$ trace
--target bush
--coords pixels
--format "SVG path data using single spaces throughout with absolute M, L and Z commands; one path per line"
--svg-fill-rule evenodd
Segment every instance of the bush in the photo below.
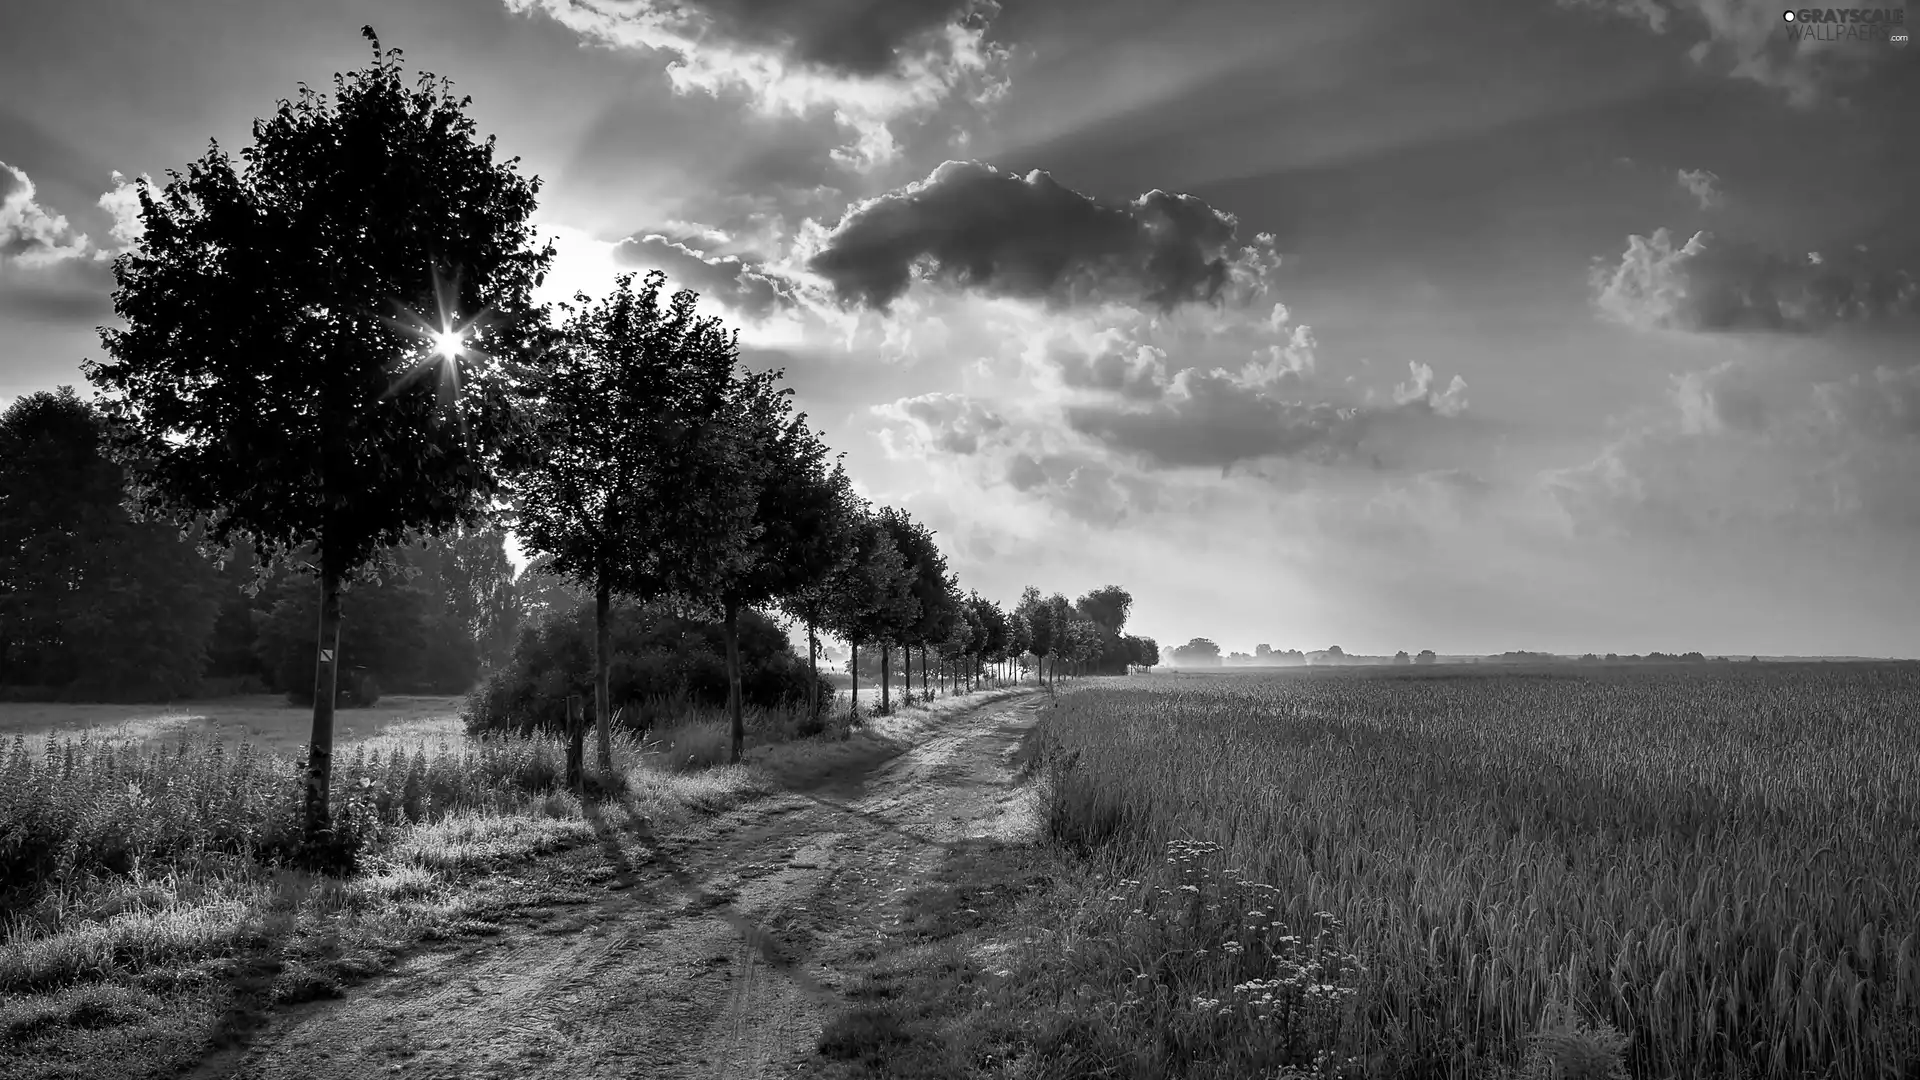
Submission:
M 723 707 L 727 697 L 723 631 L 720 623 L 681 617 L 663 608 L 615 601 L 610 613 L 611 661 L 609 669 L 611 700 L 624 708 L 622 727 L 642 731 L 659 721 L 674 722 L 697 710 Z M 584 697 L 588 724 L 595 722 L 592 677 L 594 610 L 589 603 L 526 628 L 509 664 L 470 694 L 462 712 L 468 732 L 564 733 L 568 695 Z M 745 611 L 738 619 L 744 705 L 772 709 L 803 709 L 808 699 L 809 671 L 777 623 L 759 612 Z M 833 699 L 832 687 L 822 678 L 820 688 L 823 706 Z
M 335 708 L 366 708 L 375 705 L 381 696 L 380 685 L 372 673 L 363 668 L 351 668 L 339 671 L 336 682 Z M 296 684 L 288 690 L 287 697 L 290 704 L 303 707 L 311 707 L 314 703 L 311 679 L 304 683 Z

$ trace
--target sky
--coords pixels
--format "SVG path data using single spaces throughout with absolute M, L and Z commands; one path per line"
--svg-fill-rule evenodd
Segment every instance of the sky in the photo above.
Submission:
M 277 100 L 369 62 L 366 23 L 414 69 L 450 78 L 480 127 L 543 182 L 536 225 L 559 251 L 543 296 L 603 295 L 617 274 L 658 268 L 740 332 L 748 367 L 779 367 L 864 494 L 932 526 L 962 586 L 1010 604 L 1027 583 L 1073 596 L 1116 582 L 1136 598 L 1128 628 L 1170 646 L 1204 635 L 1228 650 L 1666 652 L 1920 656 L 1920 52 L 1885 33 L 1904 6 L 1833 17 L 1736 0 L 1478 0 L 1304 4 L 1267 0 L 412 0 L 69 0 L 12 20 L 0 42 L 0 399 L 72 383 L 113 315 L 111 257 L 139 241 L 137 178 L 163 183 L 216 142 L 236 153 Z

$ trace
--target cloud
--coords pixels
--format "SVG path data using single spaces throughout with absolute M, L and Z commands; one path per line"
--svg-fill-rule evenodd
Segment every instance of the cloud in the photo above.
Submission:
M 732 255 L 713 255 L 692 245 L 705 239 L 697 235 L 678 240 L 654 232 L 627 238 L 614 246 L 611 257 L 622 267 L 663 270 L 673 282 L 750 317 L 759 318 L 794 304 L 792 283 L 763 270 L 750 261 Z
M 1046 363 L 1057 372 L 1064 387 L 1112 393 L 1126 399 L 1152 401 L 1164 396 L 1168 383 L 1167 355 L 1164 349 L 1137 341 L 1120 329 L 1108 328 L 1084 345 L 1057 339 L 1039 343 L 1046 354 Z
M 1736 529 L 1848 531 L 1862 526 L 1920 535 L 1920 491 L 1911 482 L 1920 472 L 1920 367 L 1910 354 L 1836 373 L 1844 365 L 1834 355 L 1742 356 L 1675 379 L 1665 403 L 1582 466 L 1545 474 L 1545 486 L 1576 533 L 1592 535 L 1695 536 Z
M 1632 236 L 1618 265 L 1597 262 L 1590 277 L 1595 306 L 1608 319 L 1641 328 L 1702 332 L 1732 330 L 1817 331 L 1839 323 L 1872 321 L 1920 311 L 1920 284 L 1911 272 L 1874 265 L 1858 250 L 1832 258 L 1813 252 L 1794 260 L 1702 231 L 1676 249 L 1669 231 L 1661 227 L 1649 237 Z
M 39 204 L 34 184 L 23 170 L 0 161 L 0 310 L 12 315 L 56 323 L 93 320 L 111 313 L 110 294 L 114 284 L 110 265 L 114 256 L 136 241 L 141 233 L 137 189 L 119 172 L 112 173 L 115 187 L 99 197 L 98 205 L 113 217 L 112 246 L 101 246 L 70 224 L 66 217 Z
M 983 439 L 988 439 L 1006 428 L 1006 421 L 983 402 L 965 395 L 952 393 L 930 393 L 900 399 L 894 402 L 873 407 L 872 414 L 905 426 L 910 447 L 904 447 L 893 439 L 891 431 L 882 431 L 882 444 L 891 457 L 926 456 L 930 450 L 964 456 L 979 453 Z
M 64 216 L 47 210 L 37 203 L 35 187 L 26 172 L 0 161 L 0 259 L 28 269 L 44 267 L 64 260 L 91 257 L 96 249 L 86 235 L 72 228 Z
M 1334 390 L 1303 375 L 1300 369 L 1269 358 L 1252 362 L 1239 370 L 1187 368 L 1175 373 L 1160 398 L 1145 406 L 1124 402 L 1069 405 L 1064 411 L 1068 427 L 1114 451 L 1137 457 L 1152 469 L 1231 468 L 1234 464 L 1269 458 L 1286 458 L 1326 465 L 1365 463 L 1385 465 L 1381 450 L 1369 440 L 1379 430 L 1435 417 L 1454 418 L 1467 409 L 1465 380 L 1456 375 L 1444 391 L 1434 391 L 1431 366 L 1410 362 L 1411 380 L 1393 389 L 1392 405 L 1332 401 Z
M 989 28 L 1000 9 L 992 0 L 855 0 L 829 5 L 803 0 L 503 0 L 515 13 L 541 12 L 584 37 L 611 46 L 665 54 L 672 59 L 666 73 L 680 92 L 739 93 L 766 114 L 804 116 L 826 112 L 853 138 L 835 154 L 844 164 L 865 168 L 894 159 L 898 149 L 890 126 L 899 120 L 926 119 L 951 100 L 983 106 L 1004 91 L 1007 51 L 989 41 Z
M 1883 37 L 1843 36 L 1834 40 L 1794 40 L 1782 15 L 1785 8 L 1774 0 L 1554 0 L 1560 7 L 1596 10 L 1643 24 L 1654 34 L 1664 34 L 1676 24 L 1706 33 L 1687 52 L 1696 63 L 1722 70 L 1730 76 L 1784 91 L 1791 106 L 1807 109 L 1832 94 L 1835 88 L 1900 55 Z
M 1146 302 L 1168 310 L 1182 303 L 1217 301 L 1227 291 L 1259 292 L 1277 262 L 1269 235 L 1256 236 L 1251 246 L 1234 247 L 1237 219 L 1192 197 L 1153 190 L 1123 205 L 1104 204 L 1065 187 L 1038 169 L 1023 178 L 979 162 L 947 161 L 924 180 L 854 206 L 807 262 L 844 301 L 884 310 L 920 276 L 996 295 L 1043 299 L 1063 306 L 1108 300 Z
M 1718 187 L 1719 177 L 1708 170 L 1693 170 L 1679 169 L 1677 173 L 1677 183 L 1690 193 L 1698 200 L 1700 208 L 1704 210 L 1715 208 L 1724 201 L 1723 191 Z

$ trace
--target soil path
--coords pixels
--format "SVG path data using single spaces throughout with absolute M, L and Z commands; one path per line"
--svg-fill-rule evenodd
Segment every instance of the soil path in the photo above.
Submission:
M 598 819 L 605 895 L 589 903 L 531 911 L 495 936 L 412 955 L 393 972 L 351 990 L 345 998 L 288 1009 L 239 1056 L 203 1067 L 201 1076 L 260 1080 L 332 1080 L 376 1076 L 427 1078 L 531 1077 L 744 1078 L 790 1075 L 807 1058 L 864 956 L 898 914 L 897 899 L 957 843 L 982 839 L 1018 839 L 1034 827 L 1029 788 L 1016 782 L 1013 758 L 1043 699 L 1024 696 L 995 700 L 939 720 L 917 746 L 879 765 L 857 766 L 723 814 L 670 837 L 654 837 L 642 821 Z

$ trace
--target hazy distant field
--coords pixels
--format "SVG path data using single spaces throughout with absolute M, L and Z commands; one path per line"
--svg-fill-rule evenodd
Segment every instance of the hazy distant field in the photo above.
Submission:
M 1920 664 L 1710 665 L 1376 668 L 1160 675 L 1072 687 L 1042 723 L 1056 763 L 1055 833 L 1115 841 L 1156 862 L 1170 840 L 1218 843 L 1217 866 L 1276 887 L 1280 912 L 1296 927 L 1323 909 L 1343 919 L 1368 969 L 1360 999 L 1368 1044 L 1418 1047 L 1429 1063 L 1512 1058 L 1555 1001 L 1624 1031 L 1633 1076 L 1920 1076 Z M 1237 985 L 1254 978 L 1229 942 L 1193 941 L 1219 958 L 1218 991 L 1195 991 L 1229 1014 Z
M 228 742 L 250 741 L 267 748 L 298 756 L 311 732 L 312 708 L 288 705 L 282 695 L 261 694 L 164 705 L 0 703 L 0 738 L 10 739 L 19 732 L 35 742 L 50 732 L 70 737 L 91 731 L 95 736 L 138 740 L 144 744 L 175 740 L 188 734 L 207 733 Z M 374 708 L 337 710 L 335 717 L 337 739 L 344 742 L 385 734 L 411 738 L 461 734 L 457 712 L 463 699 L 457 696 L 391 696 L 381 698 Z

